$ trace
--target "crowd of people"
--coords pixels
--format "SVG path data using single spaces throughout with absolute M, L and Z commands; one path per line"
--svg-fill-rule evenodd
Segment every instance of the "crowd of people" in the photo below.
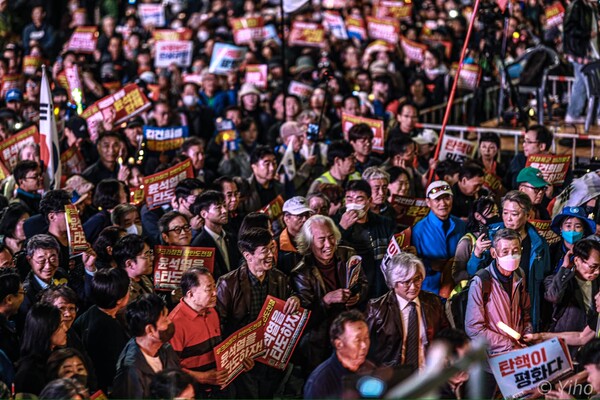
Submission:
M 386 1 L 306 2 L 282 20 L 279 5 L 253 0 L 144 1 L 88 0 L 0 0 L 1 144 L 39 122 L 42 68 L 31 60 L 47 62 L 61 153 L 80 154 L 79 170 L 63 165 L 61 182 L 53 182 L 38 143 L 22 143 L 13 166 L 2 156 L 5 172 L 0 199 L 0 398 L 26 392 L 42 399 L 87 398 L 100 390 L 110 398 L 331 398 L 382 395 L 360 391 L 359 376 L 379 376 L 389 388 L 427 367 L 430 344 L 439 339 L 452 348 L 446 364 L 465 356 L 472 340 L 486 339 L 490 356 L 556 337 L 564 339 L 595 391 L 600 391 L 600 344 L 596 338 L 600 303 L 600 173 L 568 170 L 559 184 L 550 183 L 539 169 L 527 165 L 528 156 L 552 155 L 554 136 L 545 125 L 530 125 L 514 155 L 502 148 L 499 134 L 480 133 L 474 158 L 437 160 L 438 132 L 418 128 L 419 112 L 447 101 L 453 78 L 450 68 L 458 61 L 473 10 L 471 2 L 420 0 L 401 4 L 406 15 L 397 18 L 399 39 L 423 49 L 420 62 L 403 46 L 372 37 L 373 32 L 341 38 L 327 23 L 323 42 L 301 45 L 289 41 L 294 22 L 324 23 L 326 12 L 336 11 L 343 21 L 390 16 Z M 579 69 L 597 53 L 595 6 L 588 0 L 545 2 L 511 2 L 504 15 L 494 3 L 484 3 L 465 62 L 480 68 L 479 93 L 498 81 L 498 57 L 509 63 L 540 40 L 563 55 L 563 68 L 573 65 L 576 82 L 566 115 L 570 123 L 579 121 L 586 93 Z M 230 383 L 227 369 L 218 368 L 213 348 L 258 318 L 267 295 L 283 300 L 286 315 L 309 309 L 311 315 L 286 368 L 281 370 L 247 357 L 242 360 L 243 371 Z M 214 268 L 191 267 L 183 273 L 175 291 L 159 289 L 153 280 L 156 246 L 212 248 Z M 210 68 L 216 43 L 234 43 L 234 18 L 258 19 L 274 34 L 249 40 L 241 63 L 226 73 Z M 151 103 L 120 120 L 106 112 L 99 123 L 83 117 L 81 111 L 133 82 Z M 167 204 L 154 206 L 135 195 L 144 189 L 145 178 L 187 160 L 194 175 L 178 181 Z M 191 32 L 192 52 L 188 66 L 156 67 L 156 31 Z M 176 150 L 149 150 L 147 128 L 187 128 Z M 78 26 L 97 26 L 95 50 L 85 53 L 70 49 L 70 37 Z M 75 250 L 64 206 L 77 208 L 88 250 Z M 438 389 L 443 398 L 464 398 L 469 375 L 461 371 Z M 342 114 L 382 121 L 384 137 L 376 136 L 368 123 L 343 124 Z M 265 87 L 258 87 L 245 69 L 259 64 L 268 66 Z M 485 398 L 499 394 L 496 379 L 485 362 Z M 563 5 L 564 23 L 549 22 L 544 8 Z M 141 5 L 162 4 L 161 18 L 142 16 Z M 461 314 L 450 307 L 460 293 L 469 295 Z M 82 89 L 75 92 L 64 71 L 76 71 Z M 517 341 L 496 324 L 501 321 L 524 337 Z M 291 81 L 311 90 L 305 95 L 287 90 Z M 280 213 L 268 211 L 281 198 Z M 550 395 L 565 398 L 570 394 L 553 390 Z M 506 52 L 497 52 L 504 34 Z M 347 271 L 359 271 L 350 283 Z M 390 253 L 390 242 L 402 250 Z

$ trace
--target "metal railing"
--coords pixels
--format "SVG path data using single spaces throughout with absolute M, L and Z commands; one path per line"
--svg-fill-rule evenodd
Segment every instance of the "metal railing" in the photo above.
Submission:
M 468 124 L 470 117 L 470 113 L 474 105 L 475 97 L 475 93 L 469 93 L 463 96 L 455 98 L 454 104 L 452 106 L 451 112 L 448 123 L 453 124 Z M 482 108 L 484 111 L 483 120 L 489 120 L 495 117 L 497 106 L 499 86 L 498 85 L 486 88 L 483 98 L 483 103 Z M 447 105 L 447 101 L 443 103 L 432 107 L 425 108 L 419 112 L 420 120 L 426 123 L 442 123 L 442 122 Z

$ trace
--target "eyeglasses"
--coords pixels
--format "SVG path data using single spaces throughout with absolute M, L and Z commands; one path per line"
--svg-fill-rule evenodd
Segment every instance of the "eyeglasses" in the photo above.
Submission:
M 26 177 L 23 179 L 28 180 L 26 179 L 38 180 L 42 178 L 43 178 L 43 176 L 39 174 L 37 174 L 35 175 Z
M 58 257 L 54 256 L 52 256 L 47 259 L 31 259 L 39 266 L 43 266 L 47 264 L 54 265 L 56 265 L 58 262 Z
M 407 281 L 399 281 L 398 283 L 404 287 L 406 289 L 410 288 L 413 285 L 417 286 L 417 287 L 421 285 L 424 279 L 422 276 L 419 276 Z
M 524 142 L 522 143 L 527 144 L 535 144 L 540 142 L 538 141 L 534 141 L 524 140 Z
M 151 249 L 149 249 L 141 255 L 139 255 L 137 256 L 143 258 L 147 259 L 155 257 L 154 256 L 154 251 Z
M 192 230 L 191 225 L 187 224 L 182 226 L 177 226 L 173 228 L 166 231 L 166 233 L 173 232 L 174 232 L 177 234 L 181 234 L 182 231 L 189 232 Z
M 288 215 L 296 219 L 307 219 L 311 217 L 313 213 L 311 212 L 306 212 L 298 215 L 296 215 L 289 213 Z
M 427 196 L 429 197 L 431 195 L 435 194 L 439 192 L 448 191 L 452 190 L 451 189 L 449 185 L 445 185 L 443 186 L 437 187 L 432 189 L 429 191 Z
M 78 312 L 78 307 L 74 306 L 62 306 L 64 307 L 59 307 L 60 312 L 63 314 L 65 313 L 74 314 Z
M 528 185 L 521 185 L 524 187 L 532 190 L 536 193 L 540 193 L 544 191 L 545 189 L 545 187 L 542 187 L 538 188 Z

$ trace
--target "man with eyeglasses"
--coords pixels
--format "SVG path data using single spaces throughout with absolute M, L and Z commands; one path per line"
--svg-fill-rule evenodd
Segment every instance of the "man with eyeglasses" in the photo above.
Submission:
M 435 181 L 428 186 L 426 202 L 430 210 L 426 217 L 416 223 L 412 229 L 411 244 L 415 247 L 417 254 L 423 261 L 426 273 L 423 284 L 423 289 L 447 298 L 454 285 L 451 275 L 452 262 L 459 241 L 466 232 L 466 224 L 458 217 L 451 215 L 453 200 L 453 193 L 449 184 L 444 181 Z
M 345 141 L 337 141 L 330 144 L 327 151 L 327 158 L 329 170 L 313 181 L 308 191 L 308 195 L 317 192 L 321 184 L 334 184 L 343 188 L 348 181 L 360 179 L 360 173 L 355 171 L 356 160 L 352 145 Z
M 542 173 L 539 169 L 531 167 L 526 167 L 519 172 L 516 181 L 518 184 L 518 190 L 526 194 L 531 200 L 533 205 L 533 209 L 529 219 L 544 220 L 550 220 L 551 216 L 546 208 L 543 204 L 545 190 L 550 184 L 544 180 Z
M 222 275 L 237 268 L 239 260 L 239 255 L 235 248 L 236 241 L 235 236 L 227 234 L 224 227 L 227 223 L 229 217 L 224 195 L 222 193 L 212 190 L 204 192 L 196 199 L 195 210 L 205 221 L 204 226 L 192 242 L 191 245 L 195 247 L 209 247 L 215 249 L 215 261 L 214 265 L 213 276 L 217 279 Z
M 148 276 L 153 270 L 154 252 L 141 236 L 130 234 L 119 239 L 113 247 L 113 256 L 118 268 L 124 269 L 130 279 L 129 296 L 129 302 L 131 302 L 144 294 L 149 294 L 154 293 L 154 287 Z
M 303 225 L 313 213 L 311 209 L 307 206 L 307 202 L 305 198 L 301 196 L 296 196 L 286 201 L 283 206 L 283 219 L 286 227 L 275 240 L 278 246 L 278 251 L 277 268 L 288 275 L 291 271 L 301 259 L 301 255 L 298 253 L 296 239 Z
M 532 319 L 530 315 L 531 304 L 526 285 L 525 272 L 519 268 L 522 253 L 521 246 L 521 236 L 517 231 L 510 229 L 500 229 L 495 233 L 490 251 L 492 262 L 483 270 L 477 273 L 469 287 L 467 308 L 465 318 L 465 330 L 468 336 L 473 340 L 485 339 L 488 344 L 487 352 L 491 355 L 517 349 L 524 347 L 497 325 L 500 321 L 522 335 L 533 333 Z M 484 398 L 493 398 L 497 385 L 489 365 L 485 364 L 484 369 Z M 489 293 L 484 293 L 484 279 L 489 281 Z
M 16 183 L 18 184 L 18 188 L 16 192 L 16 201 L 25 207 L 30 215 L 30 217 L 39 213 L 39 206 L 41 199 L 40 191 L 44 189 L 44 178 L 41 172 L 41 168 L 37 162 L 29 160 L 18 161 L 13 170 L 13 175 Z
M 410 366 L 416 370 L 424 367 L 427 347 L 432 341 L 435 335 L 443 329 L 449 326 L 440 298 L 434 294 L 421 290 L 422 284 L 425 277 L 425 267 L 422 261 L 415 255 L 408 253 L 401 253 L 392 257 L 382 268 L 389 291 L 381 297 L 369 301 L 366 312 L 366 318 L 370 333 L 371 343 L 369 359 L 379 365 L 396 367 L 401 365 Z

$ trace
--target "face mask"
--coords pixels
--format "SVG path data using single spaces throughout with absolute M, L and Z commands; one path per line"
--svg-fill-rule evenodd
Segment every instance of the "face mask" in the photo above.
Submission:
M 353 210 L 358 211 L 358 218 L 360 219 L 364 217 L 366 213 L 366 212 L 364 209 L 364 205 L 362 205 L 354 203 L 347 203 L 346 205 L 346 209 L 349 210 Z
M 521 255 L 509 255 L 501 257 L 500 257 L 496 259 L 497 264 L 504 270 L 512 272 L 516 270 L 519 266 L 521 258 Z
M 502 220 L 500 216 L 495 215 L 488 218 L 486 218 L 486 222 L 485 225 L 489 226 L 496 223 L 502 222 Z
M 161 342 L 165 343 L 171 340 L 175 333 L 175 327 L 173 323 L 170 323 L 167 329 L 162 331 L 158 331 Z
M 182 97 L 183 102 L 186 107 L 190 107 L 196 105 L 198 100 L 198 99 L 196 96 L 192 95 L 186 95 Z
M 140 235 L 141 233 L 141 226 L 137 225 L 134 224 L 126 228 L 127 233 L 130 234 Z
M 81 384 L 82 386 L 87 387 L 88 377 L 87 375 L 76 374 L 72 376 L 71 379 L 75 380 Z
M 575 243 L 583 238 L 584 234 L 583 232 L 571 231 L 562 231 L 561 234 L 562 238 L 568 243 L 571 244 L 575 244 Z
M 206 42 L 209 39 L 210 35 L 208 31 L 198 31 L 197 36 L 198 40 L 202 43 Z

